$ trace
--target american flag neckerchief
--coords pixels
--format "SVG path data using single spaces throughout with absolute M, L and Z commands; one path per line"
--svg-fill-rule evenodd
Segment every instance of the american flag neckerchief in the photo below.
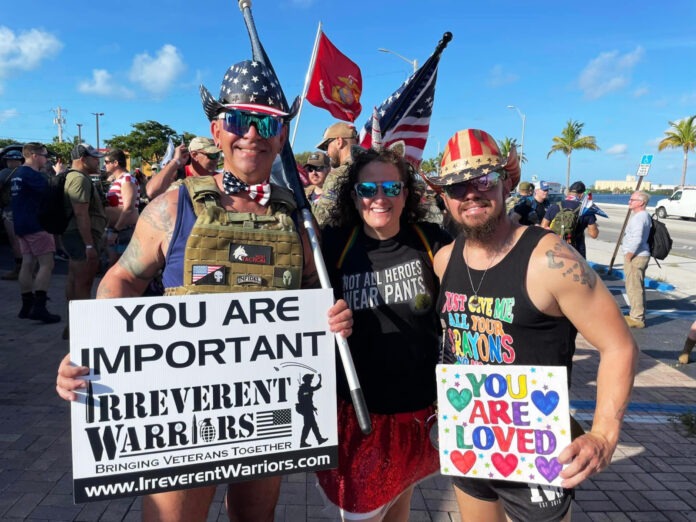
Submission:
M 224 192 L 229 195 L 241 192 L 248 192 L 249 198 L 266 207 L 270 200 L 271 186 L 268 180 L 262 183 L 250 185 L 238 179 L 235 175 L 228 171 L 224 171 L 222 180 Z

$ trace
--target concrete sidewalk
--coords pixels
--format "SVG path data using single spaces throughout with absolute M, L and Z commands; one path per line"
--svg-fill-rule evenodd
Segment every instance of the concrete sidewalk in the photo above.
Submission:
M 16 282 L 0 281 L 0 404 L 0 520 L 60 520 L 140 520 L 140 501 L 135 498 L 75 505 L 72 500 L 71 457 L 68 405 L 56 397 L 54 390 L 56 367 L 68 348 L 67 342 L 60 339 L 63 324 L 47 325 L 15 318 L 21 303 Z M 573 521 L 624 520 L 664 521 L 671 520 L 696 520 L 696 438 L 687 436 L 681 422 L 672 420 L 679 414 L 696 411 L 696 380 L 688 374 L 642 353 L 634 394 L 620 442 L 611 466 L 604 472 L 588 480 L 577 490 L 573 510 Z M 321 514 L 321 501 L 311 473 L 285 476 L 275 519 L 281 521 L 327 520 Z M 598 353 L 583 340 L 579 339 L 571 388 L 572 408 L 583 426 L 589 429 L 594 406 Z M 439 521 L 460 520 L 452 490 L 447 477 L 436 477 L 422 483 L 413 497 L 411 521 Z M 641 350 L 664 341 L 665 331 L 671 329 L 674 337 L 669 342 L 683 338 L 685 320 L 666 317 L 663 330 L 649 327 L 642 331 Z M 51 312 L 64 313 L 66 304 L 62 294 L 65 281 L 65 263 L 59 262 L 49 295 Z M 227 520 L 221 486 L 207 520 Z M 684 278 L 682 287 L 694 294 L 692 281 L 669 264 L 664 277 Z M 598 254 L 603 251 L 592 242 L 589 247 L 591 261 L 609 264 Z M 693 273 L 695 268 L 689 260 L 684 271 Z M 0 271 L 10 267 L 8 262 L 3 262 Z

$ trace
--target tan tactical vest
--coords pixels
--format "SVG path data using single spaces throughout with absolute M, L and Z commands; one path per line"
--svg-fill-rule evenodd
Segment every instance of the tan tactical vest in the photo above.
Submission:
M 300 237 L 291 216 L 296 207 L 292 193 L 274 184 L 266 215 L 228 211 L 220 205 L 220 193 L 213 176 L 188 177 L 183 182 L 188 191 L 197 219 L 187 240 L 184 258 L 183 286 L 165 289 L 165 295 L 181 295 L 199 293 L 216 293 L 292 289 L 300 289 L 303 261 L 303 251 Z

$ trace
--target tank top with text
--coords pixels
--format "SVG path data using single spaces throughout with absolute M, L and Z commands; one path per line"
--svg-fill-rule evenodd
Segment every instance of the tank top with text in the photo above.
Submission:
M 541 365 L 567 367 L 569 384 L 577 330 L 566 317 L 553 317 L 542 312 L 531 302 L 526 286 L 526 279 L 530 257 L 539 240 L 550 231 L 537 227 L 528 227 L 507 255 L 488 271 L 470 269 L 470 278 L 463 257 L 464 237 L 460 234 L 455 241 L 450 259 L 442 279 L 438 305 L 443 332 L 443 362 L 450 364 Z M 478 297 L 474 298 L 474 289 L 471 281 L 478 286 Z

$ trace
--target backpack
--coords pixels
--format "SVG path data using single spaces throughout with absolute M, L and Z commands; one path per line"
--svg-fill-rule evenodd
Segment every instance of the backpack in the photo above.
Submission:
M 70 170 L 48 177 L 48 185 L 46 190 L 42 196 L 40 208 L 38 216 L 39 223 L 45 231 L 54 234 L 60 234 L 64 233 L 72 216 L 72 211 L 66 212 L 64 189 L 67 176 Z
M 558 203 L 559 211 L 550 223 L 550 229 L 555 233 L 560 236 L 569 244 L 574 244 L 575 232 L 577 227 L 581 205 L 573 209 L 563 207 L 562 203 Z
M 648 237 L 648 244 L 651 256 L 658 260 L 664 260 L 671 250 L 673 243 L 667 228 L 665 224 L 658 219 L 654 214 L 651 218 L 651 225 Z

